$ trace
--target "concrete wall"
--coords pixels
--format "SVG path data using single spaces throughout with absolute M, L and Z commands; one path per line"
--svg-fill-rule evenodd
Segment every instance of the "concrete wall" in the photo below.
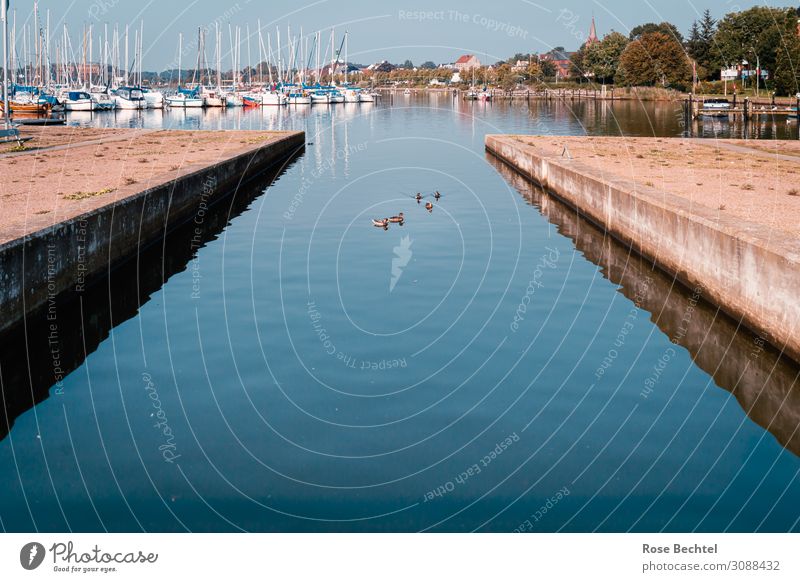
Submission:
M 576 160 L 546 155 L 510 136 L 490 135 L 486 137 L 487 150 L 548 190 L 619 240 L 627 244 L 691 288 L 701 285 L 704 298 L 716 305 L 796 360 L 800 361 L 800 314 L 798 299 L 800 288 L 800 241 L 779 239 L 767 227 L 729 218 L 718 218 L 712 210 L 690 204 L 685 199 L 621 179 L 612 181 L 598 176 L 596 171 Z
M 56 294 L 70 290 L 82 292 L 87 278 L 107 270 L 122 260 L 136 255 L 142 247 L 162 238 L 171 229 L 182 222 L 203 216 L 207 208 L 215 199 L 228 193 L 244 180 L 250 179 L 266 169 L 289 158 L 304 147 L 305 132 L 293 132 L 262 147 L 256 147 L 240 155 L 183 176 L 28 236 L 0 245 L 0 331 L 6 330 L 20 321 L 27 312 L 54 304 Z

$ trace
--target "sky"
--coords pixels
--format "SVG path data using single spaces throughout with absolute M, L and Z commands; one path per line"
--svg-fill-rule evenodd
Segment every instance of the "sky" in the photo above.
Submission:
M 242 67 L 247 64 L 246 24 L 250 25 L 250 53 L 255 64 L 258 54 L 258 23 L 260 18 L 265 46 L 269 31 L 273 47 L 277 46 L 276 25 L 279 29 L 286 54 L 287 26 L 291 26 L 292 36 L 323 29 L 323 45 L 330 55 L 329 41 L 330 27 L 335 27 L 338 47 L 345 29 L 349 32 L 349 61 L 368 65 L 385 59 L 395 63 L 411 59 L 416 65 L 428 60 L 438 63 L 452 62 L 463 53 L 476 54 L 483 64 L 490 64 L 518 53 L 540 53 L 560 45 L 572 51 L 585 41 L 593 15 L 600 37 L 614 29 L 627 34 L 632 27 L 644 22 L 669 20 L 685 33 L 693 22 L 707 7 L 717 19 L 728 12 L 745 9 L 755 5 L 792 6 L 792 2 L 732 0 L 419 0 L 382 1 L 328 0 L 139 0 L 39 0 L 42 26 L 46 26 L 46 14 L 49 9 L 51 37 L 61 38 L 64 23 L 69 29 L 74 51 L 80 44 L 84 25 L 93 24 L 95 40 L 105 24 L 131 25 L 131 34 L 143 20 L 145 47 L 142 66 L 146 70 L 163 70 L 177 65 L 178 33 L 184 33 L 183 68 L 191 68 L 196 57 L 198 27 L 213 30 L 218 22 L 224 34 L 223 43 L 224 68 L 230 68 L 229 25 L 242 27 Z M 12 13 L 16 10 L 18 27 L 25 21 L 32 22 L 34 0 L 11 0 Z M 206 42 L 212 53 L 214 44 L 212 32 Z

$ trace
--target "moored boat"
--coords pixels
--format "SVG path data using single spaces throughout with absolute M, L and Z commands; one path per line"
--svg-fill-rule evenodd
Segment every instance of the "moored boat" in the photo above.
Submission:
M 137 87 L 119 87 L 114 93 L 114 99 L 117 109 L 136 110 L 146 109 L 147 104 L 141 89 Z
M 698 114 L 698 115 L 706 117 L 728 117 L 731 109 L 731 105 L 728 99 L 720 98 L 713 99 L 707 99 L 703 101 L 702 106 Z
M 199 94 L 197 90 L 193 90 L 183 89 L 179 87 L 176 94 L 165 97 L 165 102 L 168 107 L 175 108 L 202 108 L 204 105 L 204 100 Z
M 69 91 L 64 94 L 64 106 L 67 111 L 91 111 L 95 110 L 95 103 L 90 94 L 84 91 Z
M 155 91 L 151 89 L 142 89 L 146 104 L 148 109 L 163 109 L 165 101 L 164 95 L 159 91 Z

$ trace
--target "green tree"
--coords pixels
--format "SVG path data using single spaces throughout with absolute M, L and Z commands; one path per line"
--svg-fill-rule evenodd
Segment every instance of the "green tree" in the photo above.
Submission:
M 556 68 L 554 64 L 549 60 L 540 60 L 539 64 L 541 71 L 541 76 L 544 78 L 551 78 L 556 76 Z
M 407 69 L 413 69 L 414 67 L 413 63 L 412 61 L 407 59 L 404 62 L 400 67 L 400 68 Z
M 783 41 L 778 48 L 774 76 L 774 87 L 777 94 L 782 95 L 794 95 L 800 92 L 800 37 L 797 30 L 797 20 L 800 16 L 800 12 L 789 9 L 784 21 Z
M 714 55 L 719 63 L 729 66 L 734 66 L 744 61 L 754 64 L 758 61 L 762 69 L 774 74 L 779 50 L 783 43 L 787 27 L 788 10 L 758 6 L 741 12 L 727 14 L 719 23 L 714 38 Z
M 720 66 L 714 46 L 717 21 L 711 17 L 710 10 L 706 10 L 700 22 L 694 21 L 690 30 L 686 46 L 689 55 L 697 64 L 698 79 L 703 80 L 718 78 Z
M 625 35 L 612 31 L 599 42 L 586 45 L 581 49 L 581 65 L 586 75 L 593 77 L 595 81 L 604 83 L 612 80 L 616 73 L 619 64 L 619 60 L 629 41 Z
M 692 73 L 690 64 L 682 46 L 677 40 L 661 32 L 649 32 L 643 34 L 637 39 L 629 43 L 621 55 L 615 81 L 620 84 L 634 86 L 660 86 L 684 89 L 691 78 Z
M 438 67 L 437 66 L 434 62 L 430 61 L 426 61 L 420 65 L 421 70 L 422 69 L 435 69 Z
M 655 32 L 660 32 L 682 44 L 684 41 L 683 36 L 675 25 L 669 22 L 655 23 L 650 22 L 650 23 L 641 24 L 632 29 L 630 33 L 630 40 L 635 40 L 641 38 L 642 35 Z

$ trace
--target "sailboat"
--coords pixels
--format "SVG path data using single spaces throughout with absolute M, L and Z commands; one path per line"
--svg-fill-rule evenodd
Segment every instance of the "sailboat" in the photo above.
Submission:
M 90 94 L 85 91 L 66 91 L 61 97 L 65 107 L 66 111 L 91 111 L 95 110 L 95 103 Z
M 183 36 L 180 32 L 179 37 L 178 75 L 177 93 L 166 97 L 165 100 L 167 106 L 173 108 L 202 108 L 204 104 L 203 98 L 199 96 L 197 89 L 190 90 L 181 88 L 181 68 L 182 42 Z

